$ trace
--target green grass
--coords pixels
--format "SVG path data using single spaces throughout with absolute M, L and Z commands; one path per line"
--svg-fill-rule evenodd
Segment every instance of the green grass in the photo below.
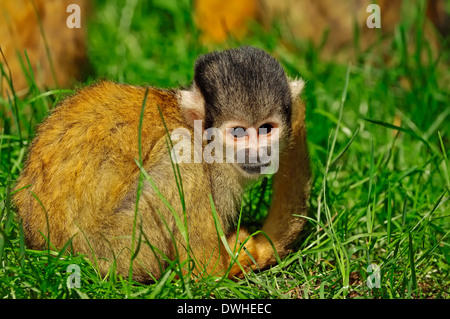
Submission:
M 450 79 L 448 42 L 437 56 L 429 54 L 429 43 L 421 31 L 420 6 L 410 6 L 410 15 L 396 27 L 395 33 L 381 53 L 378 44 L 358 57 L 352 64 L 319 59 L 319 49 L 297 39 L 292 39 L 278 22 L 270 32 L 252 25 L 253 33 L 243 41 L 233 40 L 219 48 L 246 43 L 264 48 L 278 58 L 291 76 L 302 76 L 307 82 L 303 97 L 307 105 L 308 140 L 314 177 L 307 227 L 303 231 L 296 250 L 279 264 L 265 271 L 251 274 L 237 282 L 226 279 L 205 278 L 195 281 L 188 278 L 176 278 L 178 263 L 173 263 L 153 285 L 142 285 L 116 275 L 113 271 L 105 278 L 100 277 L 93 265 L 81 256 L 49 251 L 34 251 L 26 248 L 20 225 L 16 222 L 14 207 L 11 203 L 11 191 L 18 176 L 36 124 L 40 123 L 52 105 L 64 97 L 67 91 L 35 92 L 27 96 L 0 100 L 0 297 L 5 298 L 389 298 L 450 298 L 450 211 L 449 207 L 450 173 L 449 159 Z M 188 84 L 193 77 L 193 64 L 198 54 L 210 50 L 198 42 L 198 32 L 191 18 L 189 1 L 116 1 L 96 1 L 96 14 L 89 24 L 89 53 L 95 72 L 95 77 L 104 77 L 127 83 L 171 87 Z M 242 222 L 255 232 L 267 211 L 270 200 L 269 181 L 257 185 L 248 193 L 243 204 Z M 80 288 L 69 289 L 67 266 L 77 264 L 81 270 Z M 369 288 L 366 280 L 374 277 L 367 269 L 371 263 L 380 266 L 379 288 Z

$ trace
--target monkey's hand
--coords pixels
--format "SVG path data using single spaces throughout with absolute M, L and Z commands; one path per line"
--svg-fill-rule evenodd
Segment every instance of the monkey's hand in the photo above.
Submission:
M 260 265 L 262 260 L 268 255 L 272 253 L 273 249 L 268 245 L 266 245 L 267 241 L 262 239 L 262 237 L 256 236 L 249 237 L 249 234 L 244 228 L 239 231 L 238 237 L 236 232 L 228 237 L 228 243 L 235 255 L 235 259 L 229 273 L 229 278 L 233 278 L 235 277 L 242 278 L 245 272 L 251 269 L 256 270 L 261 269 Z M 268 252 L 267 249 L 271 249 Z

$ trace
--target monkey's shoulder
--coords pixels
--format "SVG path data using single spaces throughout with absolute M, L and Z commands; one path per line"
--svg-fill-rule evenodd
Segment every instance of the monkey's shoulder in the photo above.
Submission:
M 139 158 L 139 149 L 144 157 L 149 156 L 154 146 L 166 133 L 159 110 L 170 131 L 174 127 L 183 125 L 175 91 L 165 90 L 113 83 L 109 81 L 102 81 L 78 90 L 75 94 L 67 98 L 58 105 L 38 128 L 37 135 L 32 144 L 29 151 L 29 167 L 34 163 L 38 163 L 45 159 L 50 166 L 58 168 L 64 167 L 73 171 L 77 166 L 83 169 L 105 167 L 103 163 L 110 163 L 109 168 L 117 170 L 118 166 L 128 165 L 135 166 L 134 159 Z M 144 98 L 147 103 L 143 109 Z M 143 116 L 141 125 L 141 115 Z
M 51 114 L 56 113 L 62 120 L 69 120 L 73 119 L 80 123 L 84 122 L 88 123 L 93 122 L 97 123 L 100 117 L 112 121 L 126 120 L 131 123 L 138 123 L 142 112 L 144 117 L 154 116 L 159 114 L 159 109 L 162 111 L 163 115 L 167 115 L 169 121 L 180 113 L 178 100 L 176 91 L 172 90 L 166 90 L 143 86 L 137 86 L 117 83 L 107 80 L 102 80 L 91 85 L 83 87 L 75 92 L 75 94 L 69 97 L 60 103 Z M 147 103 L 143 108 L 144 99 Z
M 71 132 L 74 138 L 82 138 L 85 142 L 97 140 L 112 135 L 122 134 L 124 138 L 137 137 L 142 117 L 142 135 L 152 134 L 154 140 L 159 130 L 162 137 L 164 133 L 163 119 L 169 128 L 183 125 L 181 113 L 176 92 L 172 90 L 163 90 L 155 88 L 120 84 L 104 80 L 79 89 L 76 93 L 62 101 L 59 105 L 54 108 L 46 119 L 38 128 L 38 135 L 47 135 L 51 139 L 66 133 Z M 145 107 L 142 105 L 146 101 Z

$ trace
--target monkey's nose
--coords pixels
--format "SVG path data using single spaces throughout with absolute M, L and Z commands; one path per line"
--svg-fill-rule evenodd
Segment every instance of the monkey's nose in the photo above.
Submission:
M 260 165 L 258 166 L 264 165 L 270 162 L 271 152 L 270 147 L 262 147 L 260 148 L 246 148 L 238 149 L 236 153 L 236 162 L 239 164 L 243 164 Z

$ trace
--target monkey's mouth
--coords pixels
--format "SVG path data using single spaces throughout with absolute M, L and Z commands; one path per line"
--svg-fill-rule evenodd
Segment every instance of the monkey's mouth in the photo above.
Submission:
M 270 163 L 242 163 L 237 165 L 243 170 L 249 174 L 261 174 L 263 168 L 271 166 L 270 165 Z

